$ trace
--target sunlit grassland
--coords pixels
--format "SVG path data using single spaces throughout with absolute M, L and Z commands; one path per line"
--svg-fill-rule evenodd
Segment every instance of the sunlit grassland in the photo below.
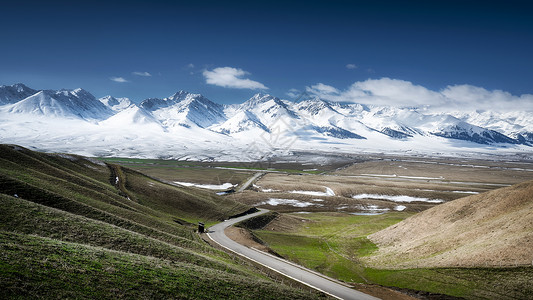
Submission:
M 225 271 L 176 261 L 112 250 L 75 243 L 66 242 L 42 237 L 0 231 L 0 251 L 1 255 L 0 266 L 0 299 L 15 298 L 23 299 L 34 298 L 85 298 L 100 299 L 104 298 L 183 299 L 299 299 L 316 298 L 315 294 L 294 290 L 251 274 L 244 275 L 232 274 Z
M 363 283 L 367 282 L 364 272 L 364 267 L 359 258 L 370 254 L 378 248 L 366 238 L 367 235 L 394 224 L 408 217 L 413 213 L 397 212 L 372 216 L 363 216 L 340 213 L 311 213 L 303 215 L 299 214 L 296 216 L 305 218 L 304 222 L 294 230 L 289 232 L 281 232 L 266 230 L 259 230 L 253 232 L 264 241 L 275 251 L 284 256 L 305 266 L 319 271 L 329 276 L 349 282 Z
M 195 232 L 198 220 L 211 224 L 248 210 L 248 206 L 216 195 L 212 192 L 170 185 L 130 169 L 74 155 L 40 153 L 12 145 L 0 145 L 0 299 L 57 298 L 208 299 L 222 298 L 239 299 L 261 298 L 266 299 L 299 299 L 316 298 L 320 294 L 300 291 L 275 282 L 242 261 L 209 246 Z
M 347 282 L 360 283 L 370 283 L 393 287 L 448 295 L 470 299 L 528 299 L 533 292 L 533 267 L 504 268 L 423 268 L 392 270 L 376 269 L 365 265 L 364 258 L 370 255 L 379 248 L 367 239 L 368 235 L 392 225 L 412 215 L 412 213 L 396 212 L 370 216 L 359 216 L 336 213 L 289 214 L 303 220 L 298 227 L 281 232 L 269 230 L 268 226 L 262 230 L 255 230 L 254 234 L 262 240 L 271 248 L 283 257 L 330 276 Z

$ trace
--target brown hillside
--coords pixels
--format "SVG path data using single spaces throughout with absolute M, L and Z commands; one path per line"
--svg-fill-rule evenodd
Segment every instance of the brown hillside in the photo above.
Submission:
M 513 186 L 459 199 L 437 206 L 413 216 L 397 224 L 369 236 L 379 249 L 374 256 L 368 258 L 367 263 L 379 267 L 398 268 L 411 267 L 490 266 L 525 264 L 531 265 L 533 260 L 533 181 L 528 181 Z

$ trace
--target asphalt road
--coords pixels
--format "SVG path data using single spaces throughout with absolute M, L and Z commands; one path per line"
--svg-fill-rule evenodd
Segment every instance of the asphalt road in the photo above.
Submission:
M 316 272 L 309 270 L 290 262 L 251 248 L 246 247 L 232 240 L 225 235 L 224 229 L 243 220 L 268 212 L 269 211 L 261 208 L 259 212 L 237 218 L 224 221 L 209 228 L 208 236 L 213 240 L 222 246 L 238 254 L 246 257 L 286 276 L 301 282 L 309 286 L 339 299 L 358 299 L 362 300 L 379 299 L 374 297 L 350 288 L 325 277 L 325 276 Z
M 239 188 L 237 192 L 242 192 L 251 184 L 261 176 L 265 174 L 266 173 L 261 172 L 257 172 L 259 173 L 253 174 L 255 175 L 251 178 L 244 184 Z

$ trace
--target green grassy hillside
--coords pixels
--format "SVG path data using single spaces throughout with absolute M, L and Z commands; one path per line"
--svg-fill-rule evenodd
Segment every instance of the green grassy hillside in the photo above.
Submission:
M 0 298 L 113 298 L 117 297 L 136 298 L 178 298 L 182 299 L 245 298 L 308 298 L 317 296 L 278 284 L 242 265 L 237 264 L 226 254 L 207 246 L 194 232 L 194 223 L 201 221 L 211 223 L 245 211 L 248 207 L 211 193 L 168 185 L 137 172 L 119 166 L 77 156 L 60 154 L 43 154 L 12 145 L 0 145 Z

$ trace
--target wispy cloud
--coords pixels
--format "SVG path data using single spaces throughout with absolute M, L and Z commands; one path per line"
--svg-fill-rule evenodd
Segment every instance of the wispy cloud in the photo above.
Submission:
M 132 72 L 133 75 L 141 76 L 146 77 L 151 77 L 152 75 L 148 72 L 141 72 L 135 71 L 137 72 Z
M 211 71 L 207 70 L 203 71 L 203 75 L 206 79 L 206 83 L 214 85 L 228 88 L 249 89 L 268 89 L 266 86 L 259 82 L 248 79 L 242 77 L 251 73 L 245 71 L 241 69 L 230 67 L 220 67 L 212 70 Z
M 110 81 L 111 80 L 115 82 L 124 83 L 129 82 L 129 81 L 122 77 L 110 77 Z
M 490 90 L 470 85 L 451 85 L 438 91 L 434 91 L 408 81 L 386 78 L 382 78 L 356 82 L 343 90 L 321 83 L 306 87 L 306 92 L 326 100 L 344 102 L 353 102 L 365 104 L 403 106 L 425 107 L 429 109 L 434 108 L 441 111 L 484 110 L 509 111 L 517 110 L 533 111 L 533 95 L 525 94 L 517 96 L 501 90 Z
M 320 95 L 337 95 L 341 93 L 339 90 L 332 86 L 321 83 L 319 83 L 310 87 L 306 87 L 306 91 L 313 94 Z
M 302 92 L 300 90 L 293 88 L 292 88 L 285 94 L 292 98 L 296 98 L 300 96 Z
M 346 64 L 345 68 L 346 67 L 348 69 L 357 69 L 358 67 L 357 65 L 353 64 Z

